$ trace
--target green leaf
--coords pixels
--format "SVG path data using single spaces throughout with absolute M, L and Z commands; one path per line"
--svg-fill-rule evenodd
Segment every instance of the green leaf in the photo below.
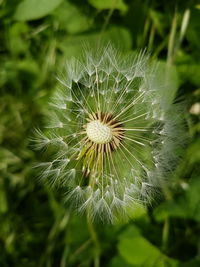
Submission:
M 128 10 L 128 6 L 125 4 L 123 0 L 88 0 L 88 1 L 91 5 L 97 9 L 117 9 L 123 11 L 121 12 L 126 12 Z
M 130 267 L 134 265 L 130 264 L 132 265 L 128 264 L 125 260 L 124 262 L 124 259 L 119 256 L 115 256 L 115 258 L 114 256 L 109 264 L 109 267 L 123 267 L 121 266 L 126 267 Z
M 78 7 L 68 2 L 63 2 L 53 13 L 54 16 L 57 20 L 60 25 L 59 24 L 59 29 L 67 30 L 68 33 L 73 34 L 83 32 L 89 29 L 91 25 L 91 19 L 86 15 L 80 11 Z
M 140 230 L 135 224 L 129 226 L 120 234 L 119 238 L 118 249 L 120 257 L 114 258 L 112 259 L 113 266 L 119 267 L 118 266 L 122 257 L 128 264 L 130 264 L 134 266 L 157 267 L 165 267 L 167 266 L 174 267 L 178 266 L 178 261 L 168 257 L 162 253 L 159 249 L 152 244 L 145 238 L 142 235 Z M 127 266 L 122 264 L 121 266 Z
M 187 216 L 187 209 L 183 208 L 181 204 L 179 203 L 170 202 L 166 202 L 162 204 L 156 209 L 155 208 L 154 215 L 155 219 L 160 222 L 161 221 L 163 221 L 170 216 L 171 217 L 182 218 L 186 218 Z M 177 200 L 176 202 L 178 202 Z
M 73 56 L 79 57 L 82 53 L 84 43 L 85 44 L 90 44 L 90 45 L 95 47 L 100 37 L 102 37 L 102 42 L 105 43 L 112 41 L 112 43 L 123 50 L 127 51 L 127 50 L 131 49 L 132 41 L 131 35 L 129 31 L 126 28 L 122 27 L 111 27 L 101 36 L 97 33 L 85 34 L 69 36 L 66 36 L 66 37 L 63 41 L 58 44 L 60 50 L 64 53 L 65 57 L 65 58 L 63 57 L 64 62 L 66 58 L 71 58 Z
M 118 247 L 120 255 L 130 264 L 140 265 L 144 264 L 144 266 L 156 266 L 154 265 L 161 255 L 160 251 L 147 240 L 144 237 L 140 236 L 136 237 L 138 236 L 130 238 L 122 239 L 119 244 Z
M 124 239 L 136 237 L 141 236 L 141 232 L 139 228 L 135 225 L 133 224 L 129 226 L 121 233 L 120 232 L 119 239 L 119 240 L 123 240 Z
M 123 27 L 118 27 L 115 26 L 111 27 L 101 36 L 103 37 L 105 41 L 110 42 L 111 39 L 114 44 L 115 44 L 121 49 L 127 50 L 131 49 L 132 43 L 132 37 L 130 32 L 127 28 Z
M 135 202 L 134 206 L 132 206 L 127 208 L 127 212 L 130 218 L 135 219 L 142 217 L 145 217 L 143 216 L 147 215 L 147 213 L 146 209 L 142 204 L 136 203 Z
M 23 21 L 33 20 L 41 18 L 47 15 L 60 5 L 63 0 L 25 0 L 21 2 L 17 7 L 14 17 L 16 20 Z
M 28 47 L 29 43 L 26 41 L 25 40 L 24 36 L 28 31 L 29 29 L 27 24 L 23 22 L 15 22 L 9 29 L 9 35 L 10 47 L 10 51 L 15 55 L 22 53 L 26 53 L 28 51 Z

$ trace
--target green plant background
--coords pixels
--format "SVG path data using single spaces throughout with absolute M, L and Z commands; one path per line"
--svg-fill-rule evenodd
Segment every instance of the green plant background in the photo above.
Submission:
M 0 266 L 18 267 L 53 266 L 93 266 L 126 267 L 130 266 L 159 267 L 177 266 L 184 267 L 200 266 L 200 136 L 200 112 L 197 104 L 200 100 L 200 2 L 187 0 L 178 1 L 168 0 L 73 0 L 0 0 Z M 38 182 L 32 166 L 42 156 L 32 150 L 29 140 L 35 127 L 42 127 L 44 115 L 48 107 L 49 98 L 56 89 L 56 73 L 70 57 L 80 55 L 83 43 L 91 43 L 102 38 L 112 42 L 125 51 L 136 50 L 144 48 L 151 52 L 152 58 L 161 61 L 161 67 L 168 66 L 170 70 L 168 98 L 176 95 L 184 104 L 185 130 L 189 140 L 184 150 L 183 158 L 172 175 L 169 192 L 146 210 L 139 209 L 133 213 L 133 218 L 127 224 L 109 225 L 97 224 L 88 226 L 84 216 L 77 216 L 69 211 L 68 207 L 62 203 L 62 195 L 59 190 L 53 191 Z M 163 78 L 158 74 L 159 79 Z

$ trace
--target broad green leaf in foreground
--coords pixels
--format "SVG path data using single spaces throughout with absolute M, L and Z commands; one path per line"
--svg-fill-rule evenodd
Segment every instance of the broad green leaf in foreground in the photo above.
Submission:
M 124 239 L 123 238 L 119 244 L 118 248 L 121 255 L 128 263 L 137 265 L 148 264 L 150 267 L 149 263 L 152 262 L 156 262 L 161 255 L 160 251 L 144 238 L 141 236 L 135 236 L 137 237 L 133 237 Z
M 124 231 L 120 236 L 119 238 L 118 249 L 120 255 L 127 263 L 132 265 L 134 266 L 157 267 L 161 267 L 168 266 L 173 267 L 178 266 L 178 261 L 177 261 L 173 259 L 169 258 L 165 255 L 155 246 L 151 243 L 144 237 L 140 234 L 140 229 L 133 225 L 132 225 Z

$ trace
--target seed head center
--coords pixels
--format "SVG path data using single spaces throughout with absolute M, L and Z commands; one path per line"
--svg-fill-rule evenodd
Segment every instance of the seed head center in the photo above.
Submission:
M 112 130 L 108 125 L 104 124 L 98 120 L 92 120 L 94 121 L 90 121 L 86 126 L 86 132 L 89 139 L 93 142 L 99 144 L 105 144 L 110 142 L 113 138 Z

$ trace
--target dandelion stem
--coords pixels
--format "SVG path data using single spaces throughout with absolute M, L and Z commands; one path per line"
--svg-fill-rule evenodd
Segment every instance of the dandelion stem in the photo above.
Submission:
M 165 251 L 167 247 L 169 232 L 170 223 L 169 222 L 169 218 L 167 217 L 164 222 L 162 236 L 162 242 L 163 250 Z
M 100 245 L 96 232 L 94 228 L 93 222 L 92 222 L 90 217 L 88 212 L 87 214 L 87 219 L 88 229 L 90 233 L 91 237 L 95 247 L 94 250 L 94 267 L 99 267 L 100 265 Z

